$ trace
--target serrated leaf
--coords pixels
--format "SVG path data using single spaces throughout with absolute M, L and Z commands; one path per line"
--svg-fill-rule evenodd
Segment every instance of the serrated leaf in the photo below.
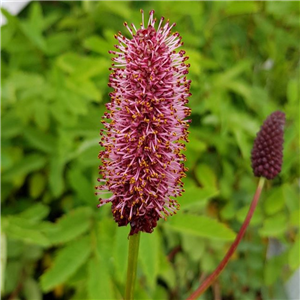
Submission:
M 142 268 L 147 280 L 147 283 L 153 292 L 155 285 L 156 279 L 159 269 L 159 233 L 156 229 L 150 234 L 142 234 L 141 236 L 139 254 L 139 259 L 141 262 Z
M 55 287 L 65 282 L 69 277 L 73 275 L 80 266 L 85 263 L 90 254 L 91 250 L 91 245 L 90 240 L 87 236 L 78 240 L 74 241 L 58 251 L 56 256 L 51 267 L 40 277 L 41 286 L 43 291 L 47 292 L 51 290 Z
M 81 207 L 71 211 L 67 214 L 60 218 L 56 224 L 57 230 L 52 232 L 48 232 L 47 236 L 48 236 L 49 240 L 54 244 L 64 243 L 68 242 L 82 234 L 87 231 L 90 226 L 92 212 L 90 208 L 86 207 Z
M 179 213 L 179 214 L 170 218 L 166 221 L 165 225 L 173 230 L 184 233 L 190 234 L 196 236 L 203 237 L 220 240 L 231 241 L 235 238 L 235 233 L 229 228 L 225 224 L 221 223 L 214 219 L 209 218 L 204 216 L 195 216 L 197 215 Z

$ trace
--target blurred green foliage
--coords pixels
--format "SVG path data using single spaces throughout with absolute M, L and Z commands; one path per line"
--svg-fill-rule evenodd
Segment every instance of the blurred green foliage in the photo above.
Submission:
M 283 169 L 279 177 L 268 184 L 246 235 L 235 256 L 215 285 L 200 299 L 213 299 L 219 292 L 225 300 L 284 298 L 283 283 L 299 265 L 299 15 L 299 2 L 293 2 L 79 2 L 51 1 L 47 2 L 32 2 L 17 18 L 4 12 L 9 22 L 1 29 L 2 95 L 2 168 L 2 245 L 3 299 L 121 299 L 124 289 L 129 228 L 117 228 L 112 218 L 109 205 L 98 210 L 93 187 L 97 183 L 100 119 L 105 109 L 104 104 L 109 101 L 107 84 L 109 75 L 110 57 L 108 52 L 116 42 L 113 35 L 120 30 L 124 33 L 123 20 L 140 24 L 140 7 L 146 12 L 155 9 L 157 17 L 164 16 L 177 24 L 176 28 L 182 36 L 191 66 L 189 77 L 192 81 L 192 94 L 190 105 L 193 113 L 187 155 L 188 176 L 185 181 L 186 192 L 179 201 L 182 208 L 177 215 L 161 222 L 152 235 L 142 233 L 137 282 L 137 299 L 183 299 L 197 287 L 202 274 L 206 275 L 213 270 L 221 259 L 244 219 L 257 183 L 250 168 L 250 152 L 255 135 L 266 116 L 278 109 L 283 110 L 287 116 Z M 270 260 L 265 258 L 269 239 L 278 239 L 284 246 L 284 251 Z

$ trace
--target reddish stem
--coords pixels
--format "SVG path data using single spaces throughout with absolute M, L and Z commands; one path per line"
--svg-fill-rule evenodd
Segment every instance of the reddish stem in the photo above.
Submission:
M 208 277 L 205 280 L 196 291 L 191 294 L 187 299 L 188 300 L 194 300 L 206 291 L 206 290 L 216 279 L 225 267 L 227 264 L 229 260 L 235 251 L 238 245 L 243 237 L 252 217 L 256 207 L 259 200 L 260 195 L 264 185 L 265 179 L 266 178 L 260 177 L 258 185 L 254 196 L 247 215 L 237 236 L 235 240 L 232 244 L 228 251 L 223 259 L 212 274 Z

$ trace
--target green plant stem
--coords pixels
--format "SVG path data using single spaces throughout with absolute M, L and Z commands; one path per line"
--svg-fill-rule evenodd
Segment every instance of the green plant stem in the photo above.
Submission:
M 261 177 L 260 177 L 256 191 L 251 204 L 247 215 L 236 238 L 223 259 L 212 274 L 208 277 L 205 280 L 196 291 L 191 294 L 187 299 L 188 300 L 193 300 L 195 299 L 205 292 L 208 287 L 213 283 L 225 267 L 227 264 L 229 260 L 235 251 L 238 245 L 243 237 L 252 217 L 258 202 L 262 190 L 265 182 L 265 178 Z
M 127 276 L 125 294 L 125 300 L 133 300 L 134 298 L 134 291 L 135 283 L 137 268 L 138 254 L 139 248 L 140 232 L 129 237 L 129 246 L 128 257 Z

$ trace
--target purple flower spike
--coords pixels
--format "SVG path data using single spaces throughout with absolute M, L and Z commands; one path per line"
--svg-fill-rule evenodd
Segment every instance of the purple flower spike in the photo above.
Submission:
M 185 148 L 183 141 L 187 141 L 189 120 L 183 120 L 191 113 L 190 109 L 185 106 L 188 102 L 189 92 L 191 81 L 186 78 L 189 66 L 185 62 L 188 58 L 183 50 L 176 52 L 177 48 L 183 45 L 181 38 L 177 32 L 171 34 L 171 30 L 175 25 L 168 22 L 163 25 L 164 18 L 161 18 L 156 30 L 155 25 L 154 11 L 150 12 L 148 23 L 144 24 L 144 15 L 142 10 L 142 17 L 141 29 L 137 29 L 132 23 L 130 27 L 125 21 L 124 25 L 129 31 L 131 38 L 127 38 L 119 32 L 115 37 L 120 43 L 114 47 L 118 50 L 109 52 L 114 55 L 109 84 L 114 90 L 110 95 L 112 101 L 106 105 L 108 111 L 104 116 L 107 120 L 102 122 L 106 128 L 101 133 L 102 138 L 100 143 L 105 149 L 98 154 L 103 164 L 99 167 L 101 177 L 97 194 L 104 194 L 106 190 L 112 192 L 112 196 L 108 198 L 100 198 L 99 207 L 111 201 L 113 217 L 119 226 L 131 225 L 130 235 L 143 231 L 150 233 L 157 224 L 158 218 L 164 218 L 175 213 L 179 206 L 175 198 L 183 192 L 183 184 L 181 180 L 187 170 L 184 166 L 185 156 L 181 153 Z
M 260 131 L 259 131 L 255 140 L 251 155 L 252 167 L 255 176 L 260 177 L 260 176 L 264 177 L 268 179 L 272 179 L 280 173 L 282 165 L 283 153 L 283 140 L 285 120 L 285 114 L 280 111 L 276 111 L 269 116 L 265 121 L 262 126 Z

